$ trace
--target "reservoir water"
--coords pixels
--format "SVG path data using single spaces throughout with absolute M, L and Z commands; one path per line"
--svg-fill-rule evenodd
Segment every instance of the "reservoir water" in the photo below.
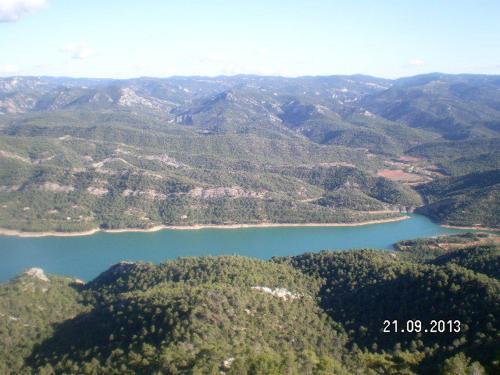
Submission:
M 236 254 L 265 259 L 275 256 L 295 255 L 307 252 L 317 252 L 325 249 L 334 250 L 360 248 L 390 249 L 392 244 L 400 240 L 463 232 L 459 230 L 443 228 L 423 216 L 412 214 L 410 219 L 396 222 L 353 227 L 283 227 L 227 229 L 169 230 L 147 233 L 98 233 L 90 236 L 25 238 L 0 236 L 0 282 L 5 281 L 26 269 L 32 267 L 42 267 L 46 272 L 76 277 L 87 281 L 104 271 L 113 264 L 123 260 L 140 260 L 158 263 L 164 260 L 185 256 Z

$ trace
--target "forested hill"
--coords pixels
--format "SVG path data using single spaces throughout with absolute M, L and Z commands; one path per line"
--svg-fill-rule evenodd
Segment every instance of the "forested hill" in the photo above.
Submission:
M 419 211 L 441 222 L 453 225 L 484 225 L 490 227 L 500 227 L 500 169 L 491 171 L 479 173 L 473 173 L 458 177 L 444 178 L 422 186 L 418 189 L 425 198 L 428 203 Z
M 141 78 L 124 80 L 41 77 L 0 77 L 0 228 L 30 231 L 79 231 L 97 228 L 146 228 L 161 224 L 173 225 L 255 223 L 357 222 L 398 216 L 423 204 L 418 190 L 432 203 L 442 200 L 451 203 L 456 197 L 434 187 L 453 181 L 445 178 L 499 170 L 500 78 L 496 76 L 431 74 L 393 80 L 360 75 L 291 78 L 254 76 Z M 423 211 L 434 219 L 456 224 L 498 225 L 490 216 L 482 220 L 473 204 L 445 204 L 445 214 L 434 213 L 433 206 Z M 498 211 L 498 185 L 481 186 L 481 197 L 488 196 L 488 206 Z M 473 201 L 476 190 L 460 191 L 466 201 Z M 439 185 L 422 186 L 434 181 Z
M 41 269 L 31 269 L 8 282 L 0 285 L 0 368 L 2 374 L 36 373 L 45 374 L 61 373 L 106 374 L 113 373 L 222 374 L 478 374 L 498 372 L 500 293 L 498 236 L 469 234 L 465 235 L 398 243 L 395 251 L 356 250 L 341 252 L 324 252 L 263 261 L 236 256 L 182 258 L 157 265 L 142 263 L 120 262 L 88 283 L 66 277 L 47 275 Z M 384 320 L 397 320 L 406 330 L 414 326 L 406 321 L 421 320 L 422 332 L 383 332 Z M 460 321 L 460 330 L 425 333 L 424 329 L 431 329 L 431 320 Z

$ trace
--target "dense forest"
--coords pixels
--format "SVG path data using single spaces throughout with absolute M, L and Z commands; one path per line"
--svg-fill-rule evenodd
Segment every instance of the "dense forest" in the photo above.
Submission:
M 360 250 L 312 253 L 266 261 L 236 256 L 179 258 L 159 264 L 123 262 L 117 264 L 87 283 L 67 277 L 47 275 L 41 269 L 31 269 L 0 286 L 0 372 L 7 374 L 61 374 L 65 373 L 100 374 L 121 373 L 212 374 L 493 374 L 500 370 L 499 350 L 500 282 L 500 251 L 497 237 L 490 234 L 466 234 L 399 242 L 393 251 Z M 396 322 L 408 332 L 397 331 L 392 322 L 388 333 L 383 331 L 387 321 Z M 460 321 L 451 327 L 438 322 Z
M 37 77 L 0 77 L 0 228 L 28 231 L 80 231 L 97 228 L 148 228 L 157 225 L 227 224 L 250 223 L 321 223 L 356 222 L 399 217 L 415 209 L 439 222 L 455 225 L 498 227 L 499 118 L 500 114 L 499 80 L 497 76 L 430 74 L 394 80 L 359 75 L 291 78 L 257 76 L 145 78 L 122 80 Z
M 479 173 L 473 173 L 458 177 L 444 178 L 422 186 L 418 189 L 425 198 L 427 204 L 418 210 L 440 222 L 455 225 L 483 225 L 496 228 L 500 226 L 500 170 L 495 170 Z

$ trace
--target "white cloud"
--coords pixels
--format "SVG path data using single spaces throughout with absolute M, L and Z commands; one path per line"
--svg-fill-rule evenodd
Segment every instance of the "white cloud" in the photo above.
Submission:
M 408 61 L 408 65 L 413 66 L 420 66 L 425 65 L 425 61 L 421 59 L 411 59 Z
M 0 0 L 0 22 L 14 22 L 23 16 L 45 8 L 48 4 L 48 0 Z
M 83 60 L 88 58 L 94 55 L 95 51 L 84 43 L 72 43 L 65 45 L 62 49 L 63 52 L 67 53 L 74 59 Z
M 2 64 L 4 65 L 0 65 L 0 76 L 7 76 L 16 74 L 19 70 L 17 66 L 10 64 Z

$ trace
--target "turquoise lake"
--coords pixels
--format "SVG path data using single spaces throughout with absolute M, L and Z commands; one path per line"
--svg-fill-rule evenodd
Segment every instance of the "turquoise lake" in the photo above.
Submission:
M 178 230 L 166 230 L 149 233 L 98 233 L 92 236 L 25 238 L 0 236 L 0 282 L 5 281 L 26 269 L 32 267 L 40 267 L 49 273 L 72 276 L 88 281 L 114 264 L 122 260 L 140 260 L 158 263 L 164 260 L 185 256 L 236 254 L 265 259 L 275 256 L 295 255 L 307 252 L 317 252 L 325 249 L 334 250 L 360 248 L 390 249 L 393 243 L 400 240 L 462 232 L 441 227 L 423 216 L 412 214 L 410 219 L 397 222 L 353 227 L 292 227 L 224 229 Z

